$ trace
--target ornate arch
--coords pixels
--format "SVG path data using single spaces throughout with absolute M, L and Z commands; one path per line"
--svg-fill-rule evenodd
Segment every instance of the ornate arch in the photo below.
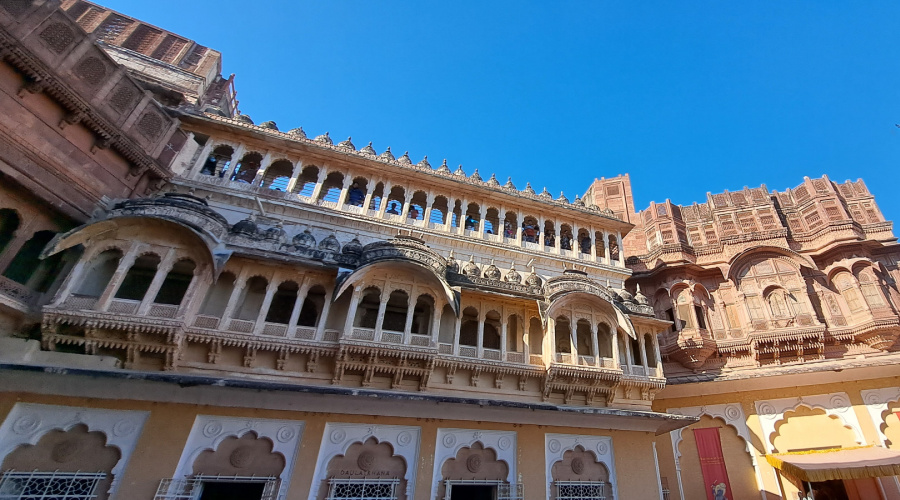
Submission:
M 285 458 L 285 466 L 280 476 L 279 498 L 283 497 L 287 492 L 298 448 L 304 428 L 304 422 L 287 420 L 253 419 L 198 415 L 194 423 L 175 472 L 174 478 L 183 478 L 191 475 L 194 462 L 201 453 L 208 450 L 216 450 L 223 441 L 231 436 L 239 438 L 251 432 L 255 433 L 258 438 L 268 438 L 273 444 L 272 453 L 279 453 Z
M 122 475 L 135 448 L 143 427 L 150 413 L 145 411 L 112 410 L 23 403 L 17 403 L 10 412 L 0 428 L 0 461 L 21 445 L 35 445 L 48 432 L 55 429 L 67 431 L 78 425 L 86 426 L 89 432 L 102 432 L 106 437 L 106 445 L 116 447 L 120 451 L 121 457 L 112 470 L 113 479 L 109 489 L 110 497 L 115 497 Z
M 887 438 L 884 432 L 885 418 L 885 414 L 888 410 L 891 403 L 900 401 L 900 387 L 888 387 L 884 388 L 869 390 L 862 390 L 861 395 L 865 404 L 868 413 L 875 427 L 880 440 L 880 444 L 884 446 Z
M 324 431 L 318 458 L 313 477 L 313 482 L 309 494 L 309 500 L 317 500 L 320 486 L 326 478 L 328 465 L 333 458 L 339 455 L 345 455 L 351 445 L 357 442 L 364 443 L 370 438 L 374 438 L 380 443 L 387 442 L 393 447 L 394 455 L 402 458 L 406 463 L 406 469 L 404 477 L 407 486 L 406 499 L 414 499 L 415 481 L 418 464 L 421 428 L 412 426 L 374 425 L 334 423 L 327 423 Z
M 472 447 L 476 442 L 480 442 L 486 449 L 491 448 L 497 455 L 497 460 L 505 462 L 508 466 L 507 482 L 511 484 L 516 483 L 517 474 L 516 470 L 517 440 L 517 435 L 515 431 L 507 431 L 463 429 L 452 429 L 438 428 L 434 464 L 433 481 L 430 498 L 436 498 L 442 478 L 441 470 L 444 464 L 448 459 L 456 457 L 459 451 L 465 447 Z
M 620 498 L 618 494 L 615 467 L 612 438 L 607 436 L 596 436 L 553 434 L 547 433 L 545 437 L 545 457 L 547 488 L 546 492 L 547 498 L 552 498 L 552 468 L 554 464 L 562 460 L 565 453 L 580 446 L 594 455 L 596 461 L 603 464 L 609 472 L 609 479 L 613 493 L 612 498 Z
M 811 258 L 810 258 L 790 249 L 772 246 L 759 246 L 750 248 L 744 250 L 732 257 L 727 265 L 724 274 L 726 279 L 734 281 L 736 284 L 739 280 L 738 273 L 742 270 L 755 259 L 775 258 L 779 258 L 799 269 L 804 266 L 817 270 L 818 268 Z
M 784 419 L 784 414 L 789 411 L 794 411 L 801 406 L 805 406 L 811 409 L 823 409 L 828 417 L 838 418 L 844 426 L 852 430 L 859 445 L 865 445 L 865 440 L 860 425 L 847 394 L 843 392 L 835 393 L 756 401 L 755 405 L 763 432 L 763 438 L 767 453 L 772 453 L 775 449 L 771 437 L 775 433 L 777 423 Z

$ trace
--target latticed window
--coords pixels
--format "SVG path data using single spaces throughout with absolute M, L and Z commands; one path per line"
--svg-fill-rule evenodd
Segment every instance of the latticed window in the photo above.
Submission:
M 162 479 L 153 500 L 203 500 L 207 498 L 215 498 L 227 492 L 233 496 L 238 496 L 244 500 L 275 500 L 277 496 L 279 483 L 277 478 L 270 476 L 210 476 L 201 475 L 190 478 L 178 479 Z M 0 500 L 6 499 L 0 495 Z
M 582 482 L 568 481 L 556 481 L 554 484 L 556 496 L 555 500 L 607 500 L 612 498 L 610 490 L 609 483 L 601 481 Z
M 55 472 L 22 472 L 8 471 L 0 479 L 0 500 L 88 500 L 96 498 L 98 494 L 98 484 L 107 477 L 107 473 L 87 473 L 77 472 L 73 473 Z
M 331 479 L 329 482 L 329 491 L 326 500 L 389 500 L 397 498 L 397 490 L 400 480 L 396 479 Z

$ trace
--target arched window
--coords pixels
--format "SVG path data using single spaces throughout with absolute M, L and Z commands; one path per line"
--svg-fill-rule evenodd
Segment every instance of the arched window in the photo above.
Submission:
M 472 307 L 467 307 L 463 312 L 461 320 L 459 342 L 460 345 L 477 347 L 479 316 L 478 311 Z
M 363 177 L 358 177 L 353 179 L 348 191 L 346 202 L 349 206 L 353 206 L 362 207 L 364 203 L 367 194 L 369 181 Z
M 483 342 L 482 347 L 488 349 L 501 350 L 501 316 L 495 311 L 489 311 L 485 317 L 483 333 Z
M 880 288 L 877 277 L 873 269 L 869 267 L 859 270 L 857 275 L 863 297 L 870 308 L 878 308 L 885 307 L 885 301 Z
M 589 231 L 583 228 L 578 231 L 577 244 L 580 252 L 588 255 L 591 253 L 592 241 Z
M 579 355 L 592 356 L 597 355 L 593 351 L 593 344 L 591 327 L 590 322 L 584 319 L 580 319 L 576 324 L 576 332 L 577 350 Z
M 219 145 L 214 149 L 201 168 L 200 173 L 204 175 L 216 175 L 226 170 L 230 163 L 234 151 L 231 146 L 223 145 Z
M 406 194 L 404 188 L 399 186 L 393 186 L 387 197 L 386 204 L 387 202 L 385 213 L 393 215 L 401 215 L 406 198 Z
M 384 196 L 384 187 L 383 183 L 378 182 L 373 190 L 373 194 L 368 209 L 373 210 L 379 210 Z
M 294 187 L 293 192 L 305 197 L 310 197 L 312 194 L 318 181 L 319 173 L 319 168 L 315 166 L 305 166 L 301 172 Z
M 414 310 L 411 328 L 411 333 L 422 335 L 429 335 L 434 311 L 434 301 L 432 297 L 423 294 L 418 297 Z
M 543 346 L 544 330 L 541 321 L 536 317 L 532 317 L 529 322 L 529 328 L 528 332 L 529 340 L 529 344 L 528 349 L 530 354 L 542 355 L 543 351 Z
M 12 280 L 42 292 L 47 290 L 59 271 L 61 260 L 61 254 L 57 254 L 44 261 L 40 260 L 40 253 L 53 238 L 56 234 L 51 231 L 38 231 L 27 241 L 21 247 L 5 270 L 3 275 Z
M 572 250 L 573 246 L 573 235 L 571 227 L 566 224 L 560 225 L 560 232 L 559 236 L 560 240 L 560 248 L 564 250 Z
M 119 249 L 112 249 L 104 251 L 92 259 L 89 265 L 85 267 L 81 276 L 82 280 L 78 285 L 74 294 L 87 297 L 100 297 L 104 292 L 116 271 L 123 254 Z
M 563 353 L 567 354 L 572 352 L 571 347 L 571 335 L 569 319 L 563 315 L 556 318 L 555 333 L 556 353 Z
M 207 316 L 211 316 L 221 318 L 224 313 L 234 289 L 236 278 L 234 274 L 226 271 L 219 275 L 214 285 L 209 288 L 202 304 L 200 314 Z
M 481 216 L 480 211 L 480 206 L 476 203 L 469 203 L 466 209 L 464 224 L 464 229 L 473 231 L 478 230 Z
M 557 236 L 554 223 L 549 220 L 545 222 L 543 230 L 544 230 L 544 241 L 546 247 L 555 247 L 556 241 Z
M 499 210 L 491 206 L 486 212 L 485 219 L 485 234 L 501 234 L 500 226 L 499 215 Z
M 536 218 L 532 216 L 527 216 L 523 218 L 522 229 L 523 241 L 530 243 L 538 243 L 539 239 L 540 229 L 539 224 Z
M 503 222 L 503 236 L 507 238 L 516 238 L 517 234 L 518 222 L 517 214 L 514 212 L 507 212 L 505 218 Z
M 5 208 L 0 210 L 0 255 L 12 240 L 16 232 L 20 225 L 20 219 L 16 210 Z
M 324 307 L 326 294 L 324 287 L 320 285 L 315 285 L 309 289 L 304 300 L 297 322 L 297 326 L 314 327 L 318 326 L 321 313 Z
M 266 293 L 268 282 L 265 278 L 258 276 L 253 276 L 246 282 L 243 299 L 240 304 L 235 318 L 241 320 L 250 321 L 254 321 L 258 318 Z
M 628 337 L 631 344 L 632 364 L 638 366 L 642 365 L 640 342 L 635 338 Z
M 397 332 L 404 332 L 406 320 L 409 304 L 409 296 L 404 290 L 394 290 L 390 295 L 386 307 L 382 326 L 382 330 Z
M 653 336 L 647 332 L 644 337 L 644 345 L 648 362 L 648 367 L 655 367 L 657 364 L 656 354 L 654 346 Z
M 380 305 L 380 300 L 381 293 L 379 289 L 371 286 L 363 291 L 361 299 L 357 308 L 356 317 L 354 321 L 356 327 L 376 329 L 377 322 L 377 318 Z
M 194 277 L 195 263 L 189 259 L 182 259 L 175 264 L 166 276 L 153 302 L 160 304 L 180 305 Z
M 446 197 L 442 196 L 437 196 L 432 204 L 432 210 L 430 216 L 429 222 L 437 224 L 446 224 L 446 218 L 448 211 L 448 201 Z
M 339 200 L 344 180 L 344 174 L 339 172 L 332 172 L 327 175 L 319 194 L 319 200 L 336 203 Z
M 252 183 L 256 176 L 261 165 L 262 159 L 262 155 L 256 152 L 252 152 L 245 155 L 235 169 L 230 180 L 242 183 Z
M 603 358 L 613 358 L 613 340 L 609 326 L 604 323 L 600 323 L 598 326 L 598 342 L 599 356 Z
M 853 276 L 847 271 L 842 271 L 835 276 L 833 280 L 842 296 L 845 300 L 851 312 L 858 312 L 864 309 L 863 303 L 858 291 L 855 286 L 855 281 Z
M 451 226 L 455 228 L 460 227 L 461 223 L 462 215 L 462 200 L 456 200 L 453 204 L 453 209 L 451 213 Z
M 605 243 L 603 239 L 603 233 L 599 231 L 596 231 L 594 236 L 596 244 L 596 250 L 595 254 L 597 257 L 601 257 L 605 258 Z
M 287 187 L 293 173 L 293 164 L 288 160 L 282 159 L 272 163 L 264 172 L 261 186 L 270 189 L 280 191 L 287 191 Z
M 513 352 L 521 352 L 519 340 L 521 334 L 520 327 L 520 317 L 514 314 L 507 317 L 507 350 Z
M 620 260 L 620 252 L 618 244 L 616 235 L 609 235 L 608 240 L 608 246 L 610 250 L 610 260 Z
M 789 307 L 786 293 L 783 289 L 775 289 L 770 292 L 767 297 L 767 303 L 771 314 L 773 318 L 788 318 L 793 317 L 793 314 Z
M 424 220 L 425 210 L 427 203 L 427 196 L 425 192 L 421 191 L 416 191 L 413 195 L 410 201 L 410 207 L 406 218 L 413 220 Z
M 288 324 L 296 302 L 299 289 L 298 284 L 292 280 L 280 283 L 273 296 L 267 313 L 265 321 L 271 323 L 284 324 Z
M 679 321 L 680 327 L 679 329 L 692 328 L 696 328 L 694 321 L 692 310 L 693 306 L 693 298 L 689 290 L 684 288 L 677 292 L 675 301 L 676 305 L 677 320 Z
M 156 273 L 160 260 L 159 256 L 155 254 L 144 254 L 136 259 L 128 271 L 117 292 L 115 298 L 120 299 L 142 301 Z

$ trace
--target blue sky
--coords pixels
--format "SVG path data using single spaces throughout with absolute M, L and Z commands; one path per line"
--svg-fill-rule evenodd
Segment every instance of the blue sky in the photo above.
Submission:
M 379 153 L 389 145 L 397 156 L 407 149 L 415 162 L 427 154 L 435 168 L 445 157 L 453 170 L 460 163 L 469 174 L 476 168 L 484 178 L 495 172 L 502 183 L 510 175 L 519 188 L 529 180 L 538 192 L 544 185 L 554 194 L 581 195 L 595 177 L 630 173 L 637 210 L 667 198 L 681 204 L 706 201 L 706 193 L 765 185 L 771 190 L 798 186 L 804 177 L 826 174 L 833 180 L 864 178 L 888 219 L 900 219 L 900 127 L 900 1 L 776 1 L 762 2 L 682 1 L 595 1 L 591 2 L 335 0 L 316 2 L 210 0 L 182 1 L 104 0 L 102 4 L 194 39 L 224 53 L 224 74 L 235 73 L 240 109 L 256 121 L 275 120 L 283 131 L 301 124 L 310 136 L 328 131 L 336 141 L 351 136 L 358 148 L 371 141 Z

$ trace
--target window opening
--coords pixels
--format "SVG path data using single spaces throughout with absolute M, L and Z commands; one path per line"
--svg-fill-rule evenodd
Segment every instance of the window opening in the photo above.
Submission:
M 97 498 L 97 485 L 107 477 L 107 473 L 59 472 L 25 472 L 7 471 L 0 478 L 0 498 L 12 500 L 91 500 Z
M 118 299 L 134 300 L 139 301 L 143 299 L 156 273 L 160 258 L 154 254 L 146 254 L 137 258 L 127 273 L 114 297 Z

